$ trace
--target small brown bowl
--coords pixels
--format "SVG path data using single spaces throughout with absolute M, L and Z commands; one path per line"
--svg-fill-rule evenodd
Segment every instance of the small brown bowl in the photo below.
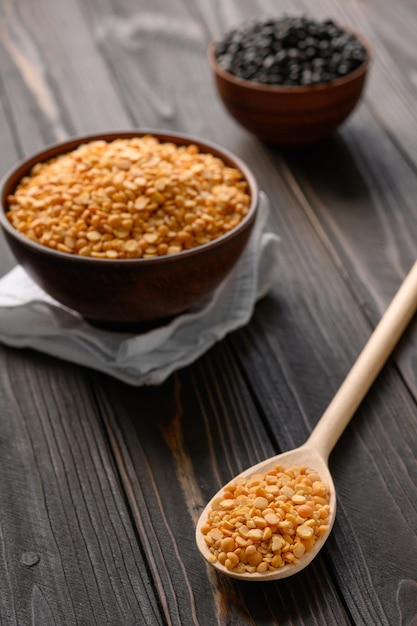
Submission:
M 365 84 L 370 57 L 369 46 L 354 32 L 367 51 L 367 58 L 358 68 L 345 76 L 329 82 L 308 86 L 274 86 L 241 79 L 222 69 L 217 62 L 215 54 L 217 42 L 212 42 L 208 49 L 208 58 L 220 97 L 228 112 L 245 128 L 264 141 L 285 146 L 294 146 L 314 143 L 332 135 L 353 110 L 360 98 Z
M 217 145 L 201 141 L 192 136 L 149 130 L 100 134 L 79 137 L 52 146 L 22 162 L 6 175 L 0 184 L 1 198 L 0 223 L 8 243 L 17 260 L 32 278 L 38 284 L 52 297 L 67 307 L 76 311 L 93 324 L 117 330 L 141 329 L 157 325 L 187 310 L 211 294 L 236 264 L 248 241 L 257 214 L 259 197 L 257 183 L 249 168 L 237 157 Z M 228 165 L 240 170 L 247 182 L 251 199 L 249 212 L 237 226 L 226 234 L 208 243 L 179 253 L 151 258 L 123 259 L 114 260 L 79 256 L 55 250 L 31 241 L 12 226 L 6 216 L 8 195 L 13 193 L 18 183 L 35 165 L 72 150 L 84 143 L 97 140 L 111 141 L 117 138 L 139 137 L 150 134 L 164 142 L 170 142 L 180 145 L 196 144 L 201 152 L 210 153 L 222 159 Z

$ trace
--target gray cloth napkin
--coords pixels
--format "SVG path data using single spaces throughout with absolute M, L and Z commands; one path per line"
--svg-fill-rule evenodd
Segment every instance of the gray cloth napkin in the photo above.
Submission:
M 20 348 L 28 347 L 54 356 L 104 372 L 131 385 L 156 385 L 164 381 L 172 372 L 193 362 L 228 333 L 246 324 L 252 315 L 256 301 L 267 293 L 275 280 L 278 263 L 279 237 L 268 231 L 266 225 L 269 207 L 266 195 L 262 192 L 259 214 L 248 245 L 232 272 L 209 298 L 193 310 L 179 316 L 167 324 L 142 334 L 132 334 L 108 331 L 95 328 L 87 323 L 75 312 L 63 306 L 51 298 L 31 280 L 22 267 L 18 266 L 0 280 L 0 341 L 9 346 Z

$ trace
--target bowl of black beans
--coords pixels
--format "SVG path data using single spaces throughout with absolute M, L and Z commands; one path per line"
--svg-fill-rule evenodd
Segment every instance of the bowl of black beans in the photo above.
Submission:
M 225 33 L 221 39 L 210 44 L 208 51 L 208 56 L 220 97 L 227 110 L 241 125 L 264 141 L 290 146 L 311 144 L 332 135 L 351 113 L 362 96 L 370 60 L 369 46 L 360 35 L 330 19 L 318 20 L 304 15 L 272 18 L 255 18 Z

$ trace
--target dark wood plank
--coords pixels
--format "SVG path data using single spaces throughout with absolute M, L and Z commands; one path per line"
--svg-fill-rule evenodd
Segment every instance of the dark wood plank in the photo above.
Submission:
M 114 88 L 105 63 L 97 49 L 93 34 L 89 30 L 77 2 L 73 1 L 63 5 L 47 0 L 43 0 L 35 5 L 30 2 L 6 2 L 0 8 L 0 17 L 2 25 L 2 53 L 0 57 L 0 69 L 6 77 L 3 88 L 11 110 L 15 130 L 25 155 L 41 149 L 47 144 L 65 139 L 70 135 L 94 132 L 104 129 L 110 130 L 128 126 L 130 121 L 117 92 Z
M 0 446 L 2 477 L 0 484 L 0 552 L 2 556 L 0 563 L 0 616 L 2 624 L 105 624 L 161 624 L 162 618 L 152 592 L 152 585 L 119 483 L 115 467 L 109 460 L 109 449 L 103 429 L 96 416 L 94 399 L 85 383 L 82 368 L 78 370 L 40 355 L 35 358 L 30 352 L 10 351 L 2 348 L 0 375 L 1 404 L 2 408 Z
M 13 126 L 10 107 L 4 95 L 4 84 L 0 80 L 0 127 L 1 131 L 0 136 L 0 179 L 4 176 L 9 169 L 18 161 L 20 155 L 18 146 L 16 146 L 16 138 Z M 2 230 L 0 233 L 0 277 L 9 271 L 15 265 L 15 261 L 7 245 Z M 1 55 L 1 37 L 0 39 L 0 57 Z

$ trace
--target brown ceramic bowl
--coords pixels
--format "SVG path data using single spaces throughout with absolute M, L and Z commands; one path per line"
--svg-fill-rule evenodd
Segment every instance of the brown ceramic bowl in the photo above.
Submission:
M 37 283 L 50 295 L 64 305 L 76 311 L 92 323 L 117 330 L 158 324 L 188 309 L 212 293 L 234 266 L 246 245 L 256 218 L 258 206 L 258 188 L 254 176 L 242 161 L 227 151 L 213 144 L 201 141 L 191 136 L 148 130 L 138 132 L 121 132 L 79 137 L 50 147 L 17 165 L 1 182 L 1 198 L 0 223 L 8 243 L 17 260 L 32 278 Z M 112 260 L 78 256 L 57 251 L 31 241 L 15 229 L 6 217 L 8 195 L 12 193 L 22 177 L 26 175 L 36 163 L 47 161 L 53 157 L 70 151 L 83 143 L 99 139 L 108 140 L 151 134 L 160 140 L 181 144 L 196 144 L 202 152 L 211 153 L 223 159 L 225 163 L 240 170 L 248 183 L 251 200 L 250 210 L 242 222 L 228 233 L 204 245 L 175 254 L 148 259 L 144 258 Z
M 308 86 L 272 86 L 241 79 L 224 70 L 218 65 L 215 55 L 216 42 L 212 42 L 208 49 L 208 58 L 220 97 L 227 110 L 241 125 L 264 141 L 285 146 L 293 146 L 311 144 L 332 135 L 354 109 L 363 91 L 370 58 L 369 47 L 360 36 L 354 33 L 367 50 L 367 58 L 358 68 L 347 75 L 329 82 Z

